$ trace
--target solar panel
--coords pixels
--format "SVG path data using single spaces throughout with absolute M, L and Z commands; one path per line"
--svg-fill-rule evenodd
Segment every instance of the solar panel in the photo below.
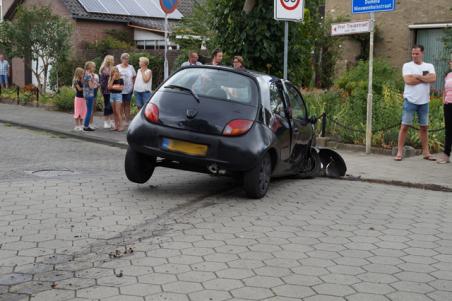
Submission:
M 122 15 L 129 15 L 129 14 L 117 0 L 97 0 L 99 1 L 105 6 L 109 13 L 113 14 Z
M 151 0 L 135 0 L 149 15 L 151 17 L 159 18 L 163 18 L 166 16 L 160 8 L 160 4 L 159 3 L 157 7 L 155 2 L 160 1 L 158 0 L 157 1 Z
M 120 15 L 133 16 L 145 17 L 160 18 L 164 18 L 165 14 L 161 8 L 158 0 L 78 0 L 87 12 L 95 12 L 99 13 Z M 176 10 L 168 16 L 171 19 L 180 19 L 184 16 L 177 10 Z
M 123 1 L 122 4 L 126 9 L 129 13 L 130 15 L 134 16 L 138 16 L 151 17 L 151 15 L 146 12 L 135 0 L 132 0 L 128 1 Z
M 108 13 L 108 12 L 102 4 L 97 0 L 79 0 L 80 4 L 84 7 L 87 12 L 93 12 L 104 13 Z

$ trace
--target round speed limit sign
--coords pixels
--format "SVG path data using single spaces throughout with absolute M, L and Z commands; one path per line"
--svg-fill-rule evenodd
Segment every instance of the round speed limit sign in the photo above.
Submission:
M 285 9 L 290 10 L 295 10 L 299 5 L 301 1 L 302 0 L 280 0 L 281 4 Z
M 276 20 L 299 21 L 303 19 L 304 4 L 304 0 L 274 0 L 274 16 Z

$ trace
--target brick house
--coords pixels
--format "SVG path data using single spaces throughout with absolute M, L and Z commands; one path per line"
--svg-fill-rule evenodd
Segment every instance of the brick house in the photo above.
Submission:
M 128 31 L 135 41 L 137 48 L 142 49 L 161 49 L 164 44 L 164 18 L 160 17 L 148 17 L 133 15 L 125 15 L 109 13 L 105 13 L 89 11 L 86 7 L 87 1 L 77 0 L 3 0 L 3 11 L 5 20 L 13 20 L 17 6 L 22 5 L 26 7 L 48 5 L 55 14 L 68 18 L 73 23 L 74 29 L 72 40 L 74 54 L 80 53 L 83 49 L 84 42 L 94 42 L 104 38 L 107 30 L 115 29 Z M 22 86 L 32 82 L 32 77 L 31 72 L 26 72 L 23 59 L 13 58 L 11 63 L 12 67 L 12 82 L 18 86 Z M 184 0 L 180 2 L 177 11 L 169 16 L 169 27 L 179 21 L 181 17 L 190 14 L 194 0 Z M 131 0 L 118 0 L 118 3 Z M 148 0 L 155 2 L 158 6 L 158 0 Z
M 375 42 L 375 57 L 387 59 L 395 68 L 401 69 L 403 64 L 411 59 L 411 47 L 415 44 L 423 44 L 425 48 L 425 61 L 434 64 L 438 75 L 438 80 L 434 86 L 436 90 L 441 90 L 444 83 L 444 75 L 448 68 L 447 61 L 452 54 L 446 53 L 442 39 L 445 33 L 444 29 L 452 26 L 452 2 L 448 0 L 427 1 L 423 0 L 396 0 L 396 10 L 391 12 L 376 13 L 377 38 Z M 358 14 L 352 15 L 352 0 L 326 0 L 325 7 L 325 13 L 333 18 L 345 17 L 353 21 L 366 20 L 370 19 L 369 14 Z M 360 52 L 360 46 L 358 42 L 349 37 L 344 37 L 342 44 L 342 57 L 337 66 L 338 72 L 343 72 L 349 65 L 354 63 L 356 57 Z

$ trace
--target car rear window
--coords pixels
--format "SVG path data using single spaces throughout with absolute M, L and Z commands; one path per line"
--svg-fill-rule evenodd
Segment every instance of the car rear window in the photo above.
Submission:
M 190 68 L 180 71 L 171 77 L 163 86 L 176 85 L 191 89 L 198 97 L 206 97 L 219 99 L 227 101 L 231 101 L 251 105 L 257 105 L 257 87 L 255 82 L 249 77 L 237 73 L 224 70 L 203 68 Z

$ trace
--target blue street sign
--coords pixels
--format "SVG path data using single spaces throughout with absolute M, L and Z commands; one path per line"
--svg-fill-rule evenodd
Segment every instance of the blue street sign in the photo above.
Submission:
M 378 12 L 391 11 L 395 10 L 395 0 L 352 0 L 352 14 L 358 14 L 365 13 Z

